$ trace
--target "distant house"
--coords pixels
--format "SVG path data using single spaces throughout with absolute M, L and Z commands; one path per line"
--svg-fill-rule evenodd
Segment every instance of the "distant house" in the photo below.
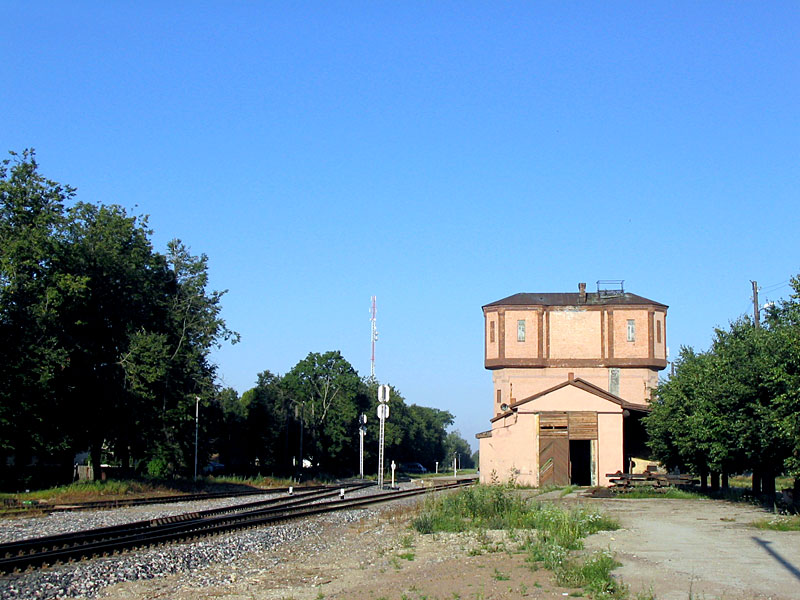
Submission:
M 640 419 L 647 413 L 652 390 L 658 383 L 658 372 L 666 367 L 666 305 L 624 291 L 623 281 L 598 282 L 597 292 L 588 292 L 582 282 L 577 293 L 520 293 L 483 306 L 485 325 L 485 367 L 493 372 L 492 429 L 479 434 L 481 482 L 516 480 L 519 484 L 534 485 L 607 485 L 607 473 L 630 469 L 629 460 L 643 452 L 644 434 Z

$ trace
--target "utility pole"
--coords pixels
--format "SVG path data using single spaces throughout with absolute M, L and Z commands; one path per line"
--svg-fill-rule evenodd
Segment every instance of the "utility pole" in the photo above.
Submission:
M 754 320 L 754 324 L 756 329 L 760 328 L 760 320 L 758 298 L 758 289 L 757 282 L 751 280 L 752 287 L 753 291 L 753 298 Z
M 360 478 L 363 479 L 364 477 L 364 439 L 367 429 L 366 425 L 367 421 L 367 415 L 362 413 L 359 418 L 359 433 L 360 437 L 359 458 L 359 468 Z
M 390 398 L 390 389 L 388 385 L 383 384 L 378 386 L 378 399 L 379 403 L 377 409 L 377 415 L 379 419 L 379 441 L 378 464 L 378 489 L 383 489 L 384 485 L 384 457 L 385 425 L 385 421 L 389 416 L 389 407 L 388 403 Z
M 376 322 L 377 317 L 376 296 L 371 296 L 371 309 L 370 313 L 371 331 L 371 369 L 370 374 L 371 378 L 375 378 L 375 344 L 378 338 L 378 334 Z
M 300 462 L 299 473 L 302 474 L 304 465 L 303 454 L 303 447 L 304 425 L 304 410 L 305 400 L 302 400 L 300 406 L 300 446 Z M 295 405 L 295 409 L 297 412 L 297 405 Z
M 198 465 L 198 448 L 199 426 L 199 403 L 200 397 L 196 395 L 196 420 L 195 443 L 195 449 L 194 472 L 194 480 L 197 481 Z

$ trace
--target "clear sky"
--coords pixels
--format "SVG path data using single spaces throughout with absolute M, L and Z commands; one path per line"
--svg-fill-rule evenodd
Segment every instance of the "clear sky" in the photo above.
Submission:
M 577 291 L 577 282 L 624 278 L 626 290 L 669 305 L 667 341 L 674 357 L 682 344 L 707 349 L 713 329 L 750 310 L 751 279 L 763 286 L 762 301 L 788 295 L 787 279 L 800 272 L 800 4 L 793 2 L 582 3 L 578 2 L 16 2 L 4 1 L 0 51 L 0 151 L 34 147 L 45 176 L 75 186 L 82 201 L 116 203 L 149 216 L 157 250 L 175 236 L 210 258 L 212 288 L 225 289 L 224 316 L 243 341 L 215 354 L 222 383 L 246 391 L 264 369 L 283 374 L 309 352 L 339 349 L 362 375 L 370 374 L 369 300 L 378 297 L 377 377 L 396 386 L 410 402 L 450 410 L 465 439 L 487 428 L 492 408 L 491 373 L 483 369 L 483 305 L 518 292 Z

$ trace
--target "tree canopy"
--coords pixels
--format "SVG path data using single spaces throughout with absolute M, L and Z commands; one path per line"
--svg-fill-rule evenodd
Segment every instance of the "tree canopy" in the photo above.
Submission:
M 748 317 L 740 318 L 725 329 L 716 329 L 711 349 L 700 354 L 689 348 L 682 348 L 677 360 L 675 374 L 658 386 L 651 413 L 645 420 L 654 457 L 670 467 L 689 470 L 701 475 L 705 484 L 705 474 L 713 474 L 711 486 L 716 486 L 716 476 L 721 473 L 725 487 L 727 474 L 753 472 L 753 491 L 774 494 L 775 474 L 785 473 L 798 479 L 800 475 L 800 320 L 800 278 L 790 280 L 793 292 L 790 297 L 768 310 L 765 320 L 759 327 Z
M 178 239 L 170 243 L 164 255 L 153 250 L 146 218 L 131 216 L 120 206 L 73 202 L 75 190 L 42 177 L 32 150 L 3 161 L 0 171 L 0 337 L 5 341 L 0 347 L 0 451 L 14 463 L 14 472 L 3 471 L 4 480 L 25 477 L 23 470 L 33 460 L 71 468 L 73 454 L 89 447 L 96 474 L 104 454 L 113 453 L 124 467 L 148 469 L 160 475 L 187 468 L 193 449 L 192 409 L 198 397 L 206 403 L 216 396 L 215 370 L 208 358 L 211 347 L 236 338 L 219 316 L 222 292 L 207 292 L 207 257 L 194 257 Z
M 11 486 L 68 481 L 76 454 L 88 449 L 96 477 L 104 461 L 126 470 L 160 477 L 192 473 L 196 451 L 201 468 L 213 454 L 233 472 L 297 475 L 306 463 L 310 473 L 349 474 L 358 472 L 359 414 L 368 415 L 365 457 L 368 470 L 377 468 L 377 379 L 362 379 L 339 351 L 311 352 L 281 377 L 267 370 L 259 374 L 255 386 L 240 396 L 234 389 L 218 389 L 210 350 L 238 339 L 221 318 L 222 291 L 208 291 L 208 258 L 194 255 L 179 239 L 169 242 L 164 253 L 154 250 L 146 217 L 131 215 L 122 206 L 76 202 L 76 190 L 42 177 L 33 151 L 26 151 L 0 163 L 0 340 L 0 484 Z M 449 412 L 407 403 L 398 389 L 392 387 L 391 416 L 386 425 L 386 456 L 398 462 L 417 461 L 431 468 L 457 452 L 469 458 L 468 445 L 458 434 L 446 432 L 454 419 Z M 195 448 L 195 409 L 201 410 L 199 448 Z M 45 467 L 53 467 L 52 477 L 46 482 Z

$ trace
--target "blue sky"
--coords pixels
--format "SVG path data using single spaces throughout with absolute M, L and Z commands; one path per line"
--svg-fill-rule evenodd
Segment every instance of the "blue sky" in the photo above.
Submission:
M 246 391 L 264 369 L 283 374 L 309 352 L 339 349 L 361 374 L 369 374 L 369 299 L 378 296 L 377 376 L 400 389 L 409 402 L 451 410 L 465 439 L 487 428 L 492 406 L 491 374 L 483 369 L 482 305 L 518 292 L 577 291 L 577 282 L 624 278 L 627 290 L 670 305 L 666 338 L 674 357 L 681 345 L 707 348 L 713 329 L 750 310 L 750 279 L 763 286 L 762 301 L 788 295 L 787 279 L 800 272 L 797 196 L 800 189 L 800 5 L 796 3 L 709 3 L 237 2 L 202 3 L 4 2 L 0 44 L 0 151 L 34 147 L 45 176 L 77 187 L 79 200 L 119 204 L 149 216 L 158 250 L 175 236 L 210 258 L 212 287 L 226 290 L 224 316 L 243 341 L 215 354 L 222 383 Z

